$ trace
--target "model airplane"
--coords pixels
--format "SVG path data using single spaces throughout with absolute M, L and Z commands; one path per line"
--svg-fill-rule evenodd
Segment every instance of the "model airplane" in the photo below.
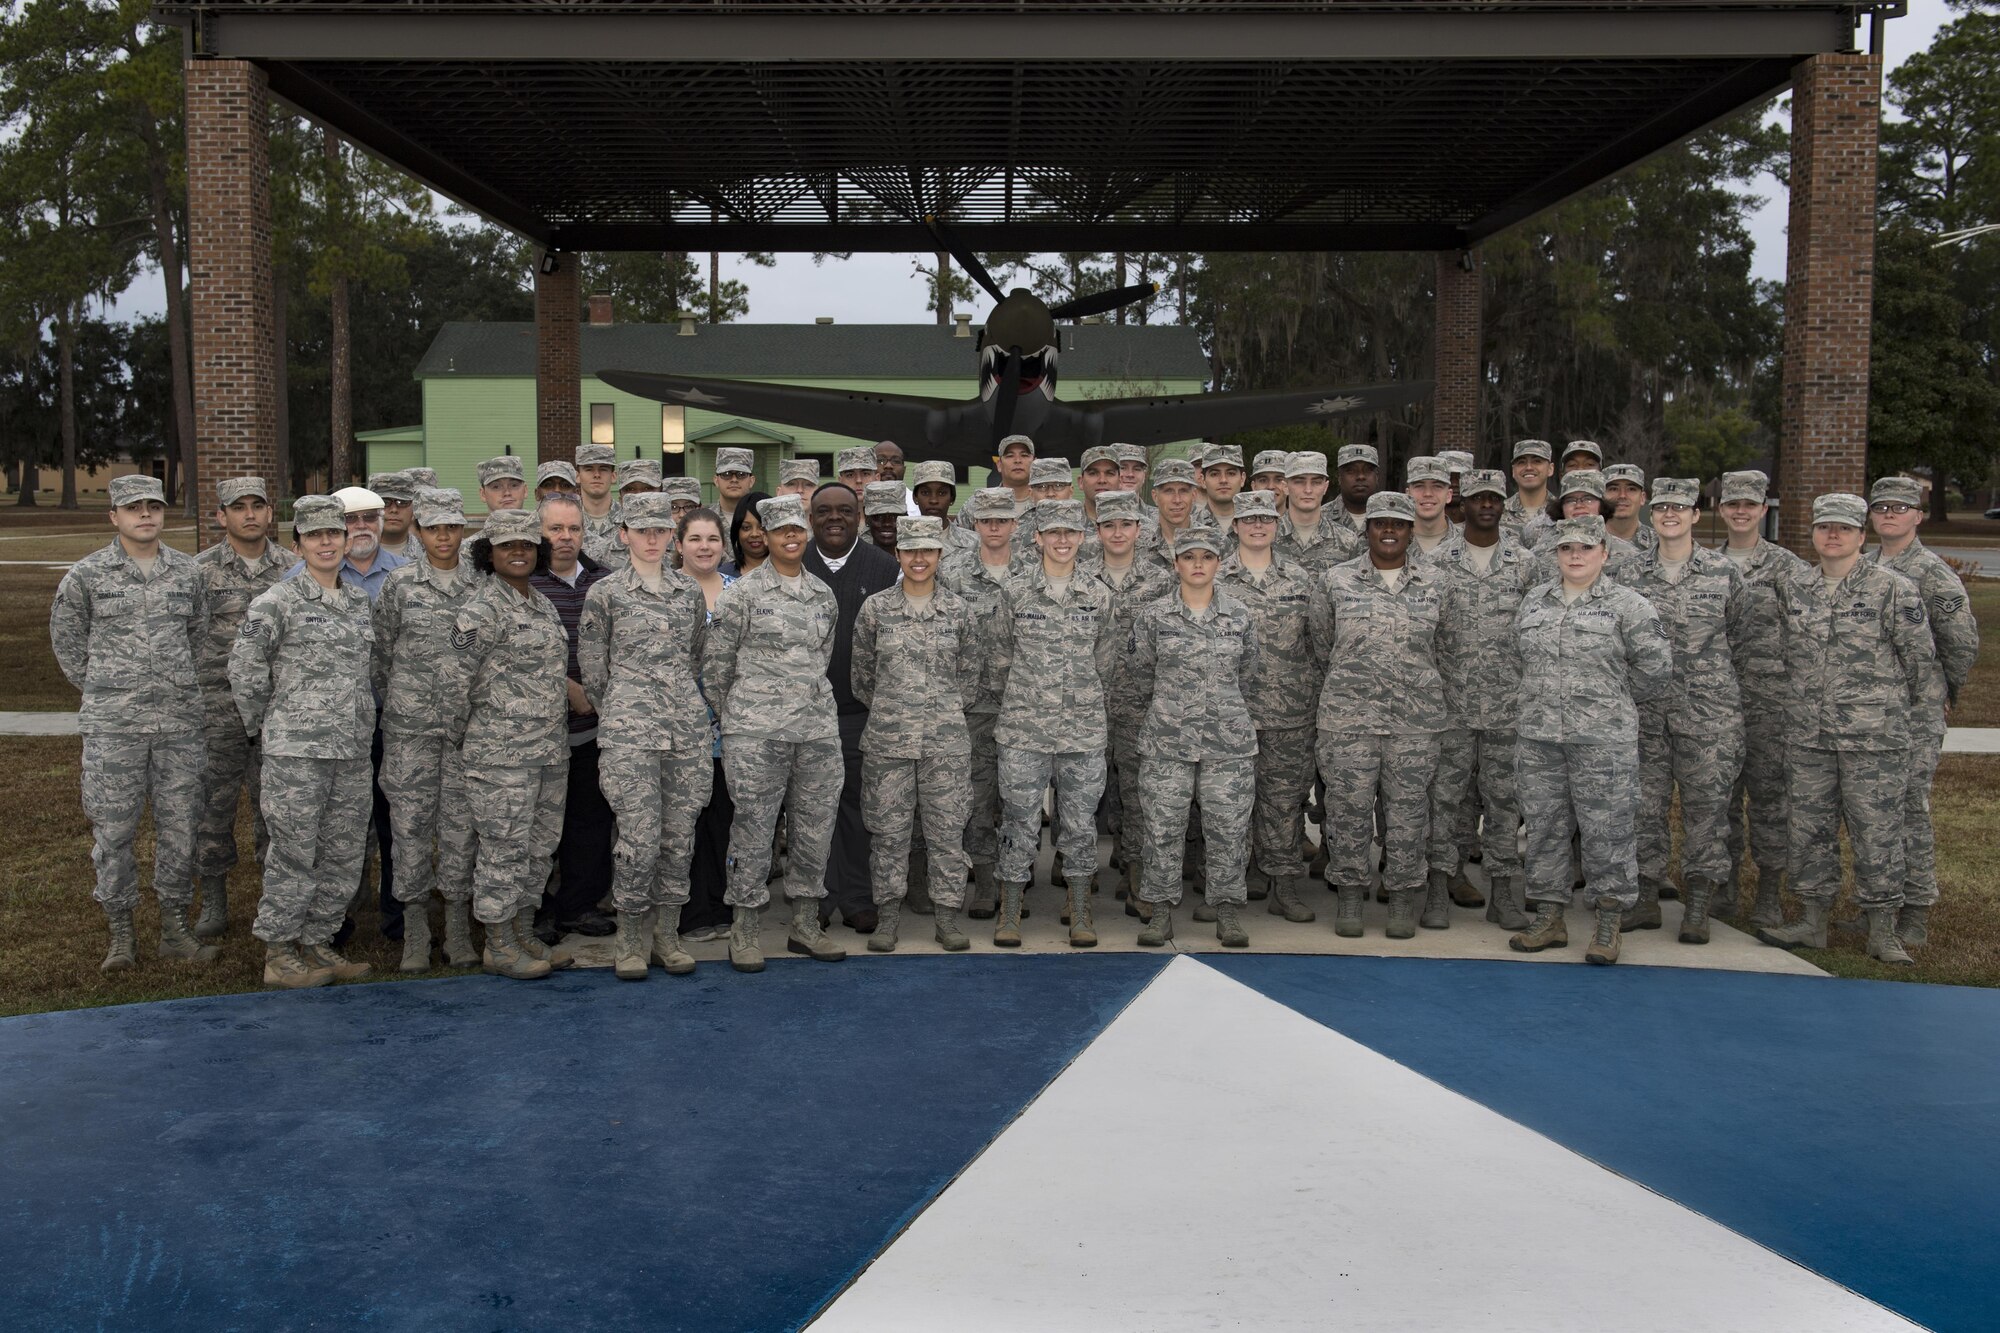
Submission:
M 1059 343 L 1057 321 L 1110 311 L 1158 291 L 1152 282 L 1076 298 L 1052 307 L 1024 288 L 1003 293 L 975 255 L 957 246 L 932 222 L 934 231 L 968 274 L 998 302 L 979 337 L 979 394 L 969 401 L 618 370 L 600 371 L 601 381 L 637 396 L 834 433 L 865 441 L 894 440 L 916 457 L 948 459 L 960 468 L 990 465 L 1001 439 L 1016 432 L 1033 438 L 1038 455 L 1076 458 L 1092 445 L 1118 443 L 1148 445 L 1400 408 L 1429 395 L 1428 383 L 1304 390 L 1252 391 L 1064 402 L 1055 397 Z

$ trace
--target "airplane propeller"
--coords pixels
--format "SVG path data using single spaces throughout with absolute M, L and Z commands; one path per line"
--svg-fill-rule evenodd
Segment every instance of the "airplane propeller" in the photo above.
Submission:
M 1049 312 L 1054 319 L 1080 318 L 1110 311 L 1131 303 L 1146 299 L 1161 291 L 1161 285 L 1154 282 L 1147 282 L 1121 288 L 1077 297 L 1052 307 Z

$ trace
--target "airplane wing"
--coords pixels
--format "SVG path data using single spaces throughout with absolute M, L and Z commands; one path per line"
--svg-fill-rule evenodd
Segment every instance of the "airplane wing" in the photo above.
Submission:
M 596 376 L 609 385 L 644 398 L 853 437 L 864 441 L 894 440 L 906 446 L 936 443 L 945 432 L 947 412 L 962 405 L 951 400 L 853 390 L 820 388 L 606 369 Z
M 1408 382 L 1377 386 L 1302 390 L 1249 391 L 1106 400 L 1068 400 L 1059 405 L 1084 417 L 1083 432 L 1091 442 L 1154 444 L 1177 440 L 1221 436 L 1240 431 L 1284 425 L 1331 421 L 1337 417 L 1394 410 L 1428 398 L 1432 388 L 1428 382 Z

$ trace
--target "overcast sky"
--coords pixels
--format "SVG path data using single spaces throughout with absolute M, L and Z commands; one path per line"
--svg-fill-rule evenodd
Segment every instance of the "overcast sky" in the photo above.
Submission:
M 751 322 L 807 323 L 820 316 L 831 316 L 844 323 L 910 323 L 930 319 L 925 281 L 914 273 L 915 257 L 908 255 L 861 255 L 816 266 L 809 255 L 779 255 L 776 268 L 756 268 L 724 256 L 724 269 L 749 285 Z M 1760 278 L 1783 280 L 1787 210 L 1784 191 L 1775 179 L 1765 177 L 1760 184 L 1766 201 L 1753 217 L 1752 230 L 1756 245 L 1754 271 Z M 1952 17 L 1943 0 L 1911 0 L 1908 16 L 1887 23 L 1887 58 L 1890 69 L 1911 53 L 1927 48 L 1937 28 Z M 112 308 L 113 319 L 159 313 L 164 306 L 156 274 L 143 275 Z M 983 315 L 984 300 L 975 308 Z

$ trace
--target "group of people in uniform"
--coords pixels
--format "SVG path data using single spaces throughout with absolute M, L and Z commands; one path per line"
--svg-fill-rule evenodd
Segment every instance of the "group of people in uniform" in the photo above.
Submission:
M 572 689 L 599 715 L 600 777 L 617 821 L 612 885 L 619 977 L 694 970 L 678 929 L 716 746 L 734 803 L 726 893 L 730 963 L 761 970 L 760 915 L 781 877 L 791 952 L 839 960 L 817 911 L 844 765 L 829 671 L 839 607 L 805 562 L 816 496 L 846 487 L 901 577 L 860 604 L 844 686 L 865 706 L 862 806 L 878 922 L 867 947 L 894 950 L 908 903 L 948 951 L 969 948 L 965 919 L 991 920 L 993 945 L 1018 948 L 1047 809 L 1069 944 L 1094 946 L 1099 818 L 1110 822 L 1115 889 L 1145 946 L 1169 942 L 1186 880 L 1222 946 L 1247 947 L 1249 901 L 1295 924 L 1315 921 L 1310 879 L 1323 874 L 1338 936 L 1361 936 L 1370 889 L 1386 900 L 1389 938 L 1453 926 L 1453 907 L 1479 908 L 1520 952 L 1567 947 L 1570 904 L 1589 911 L 1588 961 L 1614 963 L 1622 932 L 1661 927 L 1661 899 L 1681 897 L 1680 942 L 1706 944 L 1712 914 L 1742 908 L 1744 860 L 1756 868 L 1749 918 L 1770 945 L 1826 947 L 1846 827 L 1871 958 L 1907 964 L 1938 895 L 1928 796 L 1950 707 L 1977 654 L 1977 628 L 1958 578 L 1917 539 L 1922 497 L 1908 478 L 1812 499 L 1812 563 L 1766 540 L 1767 477 L 1730 471 L 1713 488 L 1727 538 L 1713 549 L 1694 540 L 1703 484 L 1604 462 L 1593 442 L 1517 441 L 1508 477 L 1458 452 L 1408 459 L 1402 490 L 1386 490 L 1371 446 L 1255 455 L 1224 444 L 1155 462 L 1136 445 L 1086 449 L 1078 471 L 1019 434 L 1000 443 L 994 485 L 961 500 L 952 465 L 846 450 L 824 484 L 812 459 L 786 461 L 776 495 L 757 497 L 749 451 L 719 450 L 712 508 L 697 484 L 593 445 L 536 469 L 535 496 L 580 510 L 585 550 L 616 571 L 589 587 L 574 647 L 533 578 L 551 550 L 517 457 L 479 465 L 484 522 L 473 535 L 461 497 L 418 469 L 294 503 L 287 550 L 261 479 L 221 482 L 217 545 L 192 558 L 160 542 L 164 497 L 150 477 L 112 482 L 114 541 L 65 576 L 51 612 L 56 657 L 82 693 L 83 797 L 111 939 L 106 970 L 134 967 L 135 833 L 151 801 L 162 957 L 207 960 L 224 930 L 238 791 L 252 787 L 265 880 L 254 923 L 271 985 L 311 987 L 364 972 L 333 945 L 366 855 L 373 733 L 395 826 L 406 971 L 432 966 L 429 896 L 443 899 L 445 961 L 527 980 L 562 963 L 530 928 L 562 824 Z M 404 557 L 372 599 L 343 575 L 357 500 L 384 512 L 382 547 Z M 676 551 L 703 522 L 726 541 L 734 578 L 709 605 Z M 1778 891 L 1787 881 L 1801 905 L 1787 924 Z M 1675 885 L 1670 810 L 1682 826 Z

